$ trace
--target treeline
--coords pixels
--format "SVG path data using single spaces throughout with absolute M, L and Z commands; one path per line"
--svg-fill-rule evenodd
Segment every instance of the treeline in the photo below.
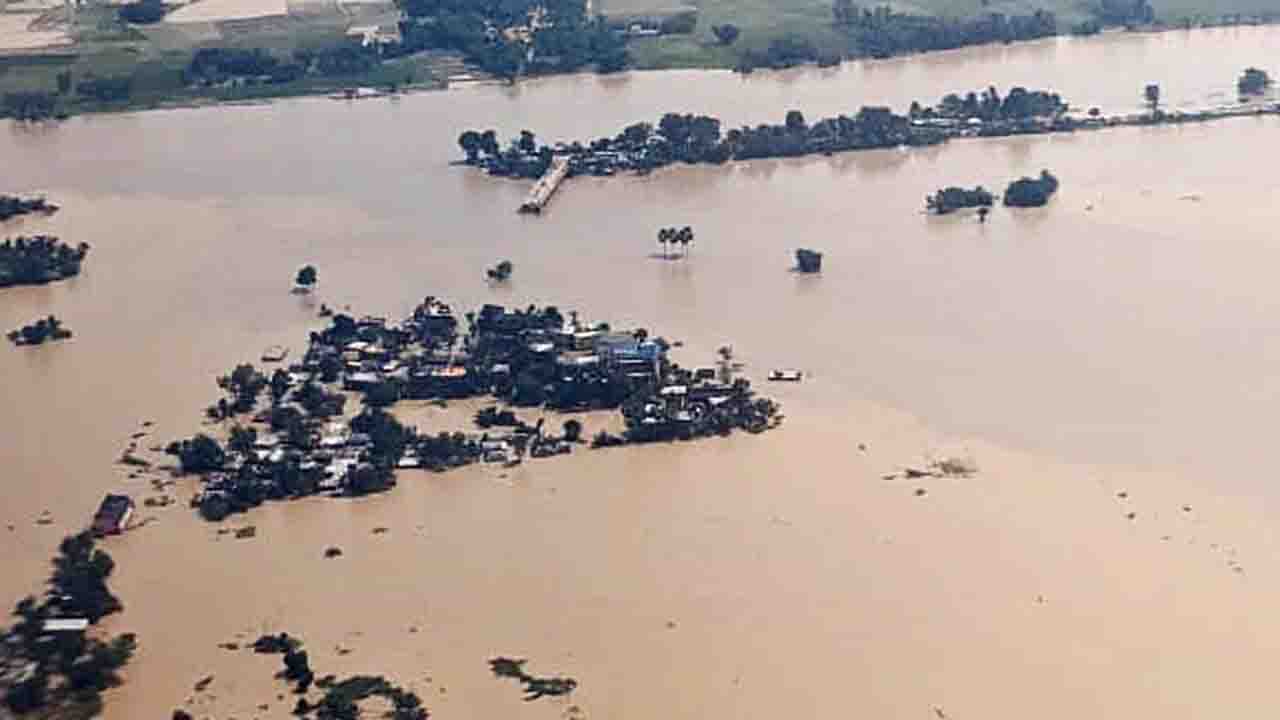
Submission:
M 1010 90 L 1008 95 L 1002 98 L 995 87 L 990 87 L 980 93 L 970 92 L 963 96 L 953 93 L 945 95 L 936 106 L 923 107 L 916 101 L 910 106 L 909 115 L 912 119 L 927 119 L 938 118 L 967 120 L 974 118 L 985 121 L 1020 120 L 1035 118 L 1053 117 L 1067 112 L 1070 106 L 1056 93 L 1015 87 Z
M 0 104 L 0 116 L 6 116 L 22 121 L 36 121 L 67 117 L 65 101 L 70 95 L 72 88 L 72 75 L 68 70 L 56 74 L 57 92 L 37 91 L 22 91 L 5 93 Z M 81 98 L 106 103 L 127 101 L 131 96 L 133 81 L 130 76 L 119 76 L 105 77 L 89 76 L 74 85 L 75 94 Z
M 394 56 L 430 49 L 443 49 L 461 52 L 467 61 L 498 77 L 512 78 L 522 73 L 575 71 L 593 64 L 601 73 L 622 70 L 629 62 L 624 39 L 600 20 L 587 18 L 582 0 L 551 0 L 547 2 L 528 0 L 479 1 L 461 0 L 399 0 L 403 16 L 400 24 L 401 44 L 388 49 Z
M 79 274 L 81 265 L 89 250 L 88 244 L 82 243 L 74 247 L 64 243 L 54 236 L 39 236 L 29 237 L 21 236 L 15 239 L 6 239 L 0 246 L 0 288 L 16 285 L 42 284 L 67 278 Z
M 556 154 L 569 156 L 571 174 L 608 174 L 620 170 L 646 172 L 677 162 L 718 164 L 733 160 L 785 157 L 866 149 L 937 144 L 963 131 L 984 135 L 1003 135 L 1044 130 L 1043 123 L 1057 123 L 1069 106 L 1055 93 L 1014 87 L 1004 99 L 994 87 L 980 93 L 946 95 L 937 106 L 924 107 L 914 102 L 908 115 L 895 114 L 889 107 L 864 106 L 854 116 L 842 115 L 809 123 L 801 111 L 788 111 L 783 123 L 746 126 L 723 131 L 719 119 L 710 116 L 672 113 L 665 114 L 656 125 L 641 122 L 629 126 L 615 137 L 551 146 L 537 144 L 534 134 L 525 130 L 504 149 L 493 131 L 466 131 L 458 138 L 468 163 L 482 167 L 492 174 L 534 178 L 543 172 Z
M 966 46 L 998 42 L 1004 43 L 1037 39 L 1056 35 L 1058 31 L 1056 17 L 1052 12 L 1038 10 L 1028 15 L 1007 15 L 995 12 L 976 19 L 960 19 L 895 12 L 889 6 L 879 6 L 872 9 L 861 9 L 850 0 L 836 0 L 833 7 L 835 25 L 845 31 L 865 54 L 879 59 L 899 54 L 952 49 Z
M 18 603 L 13 612 L 15 624 L 4 632 L 0 646 L 0 687 L 7 710 L 20 715 L 29 713 L 48 718 L 96 718 L 102 711 L 101 692 L 122 683 L 118 671 L 130 660 L 136 646 L 135 636 L 127 633 L 105 641 L 81 631 L 47 631 L 44 624 L 51 619 L 83 618 L 93 625 L 106 616 L 122 610 L 122 604 L 106 584 L 115 567 L 114 561 L 105 551 L 97 549 L 90 532 L 64 538 L 60 546 L 44 598 L 27 597 Z
M 183 81 L 190 86 L 217 86 L 233 81 L 261 82 L 268 84 L 278 84 L 296 81 L 309 74 L 324 76 L 342 76 L 355 75 L 372 70 L 380 61 L 377 49 L 350 43 L 316 50 L 298 49 L 287 60 L 282 60 L 264 49 L 204 48 L 196 52 L 183 74 Z
M 0 222 L 22 215 L 38 213 L 50 215 L 58 211 L 58 206 L 48 202 L 44 197 L 38 197 L 26 198 L 18 196 L 0 194 Z

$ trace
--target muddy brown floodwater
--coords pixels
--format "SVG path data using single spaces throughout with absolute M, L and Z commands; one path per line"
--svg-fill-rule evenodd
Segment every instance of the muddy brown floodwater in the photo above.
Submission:
M 1258 718 L 1274 716 L 1271 671 L 1280 631 L 1272 430 L 1277 420 L 1280 300 L 1275 118 L 1050 137 L 954 142 L 945 147 L 669 170 L 649 177 L 569 182 L 540 219 L 513 213 L 527 187 L 451 167 L 459 131 L 479 125 L 567 140 L 602 135 L 669 110 L 712 112 L 732 123 L 777 121 L 792 107 L 813 117 L 996 84 L 1054 88 L 1075 104 L 1135 110 L 1146 82 L 1160 82 L 1170 106 L 1203 106 L 1229 100 L 1240 69 L 1275 58 L 1280 29 L 1234 29 L 1038 43 L 747 78 L 707 71 L 569 78 L 349 104 L 314 98 L 267 105 L 85 117 L 47 128 L 8 127 L 0 137 L 5 183 L 46 192 L 65 209 L 51 218 L 6 224 L 4 234 L 51 231 L 94 246 L 82 276 L 61 284 L 0 292 L 0 330 L 55 312 L 76 334 L 67 344 L 0 351 L 3 603 L 38 589 L 57 539 L 84 524 L 104 491 L 150 492 L 114 461 L 144 420 L 156 423 L 144 446 L 194 432 L 218 373 L 276 343 L 300 351 L 318 302 L 400 317 L 428 293 L 464 306 L 553 302 L 620 325 L 642 325 L 686 342 L 680 357 L 693 364 L 730 341 L 757 382 L 774 366 L 804 368 L 806 383 L 771 388 L 789 417 L 781 430 L 761 436 L 599 452 L 528 464 L 504 477 L 488 467 L 441 475 L 409 473 L 384 497 L 270 504 L 232 522 L 257 525 L 256 538 L 236 541 L 179 507 L 142 510 L 156 521 L 106 544 L 120 564 L 114 583 L 127 608 L 107 628 L 140 635 L 126 686 L 107 695 L 108 719 L 159 718 L 186 702 L 197 717 L 287 717 L 292 704 L 271 677 L 279 660 L 216 647 L 280 629 L 305 638 L 318 673 L 380 672 L 420 692 L 437 718 L 669 717 Z M 1002 186 L 1047 167 L 1064 183 L 1048 209 L 1013 213 L 999 208 L 988 223 L 920 215 L 924 195 L 945 184 Z M 516 688 L 490 675 L 487 659 L 525 656 L 540 673 L 579 680 L 571 697 L 523 703 Z M 957 448 L 982 469 L 968 479 L 882 480 L 882 474 Z M 692 224 L 698 235 L 687 260 L 655 261 L 657 227 Z M 827 251 L 821 278 L 787 273 L 796 246 Z M 293 272 L 308 261 L 321 273 L 316 299 L 289 294 Z M 517 268 L 508 288 L 487 288 L 482 269 L 505 257 Z M 426 412 L 425 430 L 446 424 Z

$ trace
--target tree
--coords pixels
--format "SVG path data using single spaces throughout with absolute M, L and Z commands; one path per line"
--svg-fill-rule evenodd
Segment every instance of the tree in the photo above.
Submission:
M 316 268 L 312 265 L 308 264 L 299 270 L 296 276 L 295 281 L 296 285 L 306 291 L 310 291 L 316 283 L 318 279 L 318 274 Z
M 563 436 L 565 441 L 570 442 L 579 442 L 581 438 L 583 428 L 582 423 L 575 419 L 569 419 L 563 425 Z
M 476 162 L 477 158 L 483 147 L 480 133 L 472 130 L 467 130 L 460 134 L 458 141 L 459 145 L 464 152 L 468 163 L 472 163 Z
M 673 239 L 673 229 L 669 228 L 663 228 L 658 231 L 657 237 L 658 241 L 663 247 L 663 258 L 666 259 L 668 257 L 667 250 L 669 243 L 671 243 Z
M 979 219 L 979 223 L 985 223 L 988 215 L 990 211 L 990 208 L 986 206 L 979 207 L 977 212 Z
M 712 31 L 720 45 L 725 46 L 731 45 L 737 40 L 740 35 L 740 31 L 738 27 L 730 23 L 722 25 L 713 25 Z
M 1161 93 L 1159 85 L 1153 83 L 1146 86 L 1144 92 L 1144 97 L 1148 105 L 1150 110 L 1153 115 L 1158 111 Z
M 479 150 L 490 157 L 495 157 L 499 155 L 500 149 L 495 130 L 487 130 L 480 134 L 479 143 Z
M 1025 177 L 1011 183 L 1006 190 L 1003 201 L 1006 206 L 1015 207 L 1037 207 L 1046 205 L 1051 196 L 1059 189 L 1059 180 L 1048 171 L 1044 169 L 1037 179 Z
M 167 9 L 164 4 L 163 0 L 139 0 L 135 2 L 127 3 L 121 6 L 118 12 L 120 19 L 127 23 L 140 24 L 151 24 L 160 21 L 164 16 Z
M 1263 94 L 1272 83 L 1271 79 L 1266 71 L 1253 67 L 1245 69 L 1237 83 L 1238 91 L 1241 96 L 1258 95 Z
M 687 257 L 688 251 L 688 246 L 694 241 L 694 232 L 690 226 L 685 226 L 678 231 L 675 236 L 675 240 L 681 245 L 683 256 Z
M 229 449 L 242 455 L 248 455 L 252 450 L 257 439 L 257 432 L 253 427 L 246 428 L 237 424 L 232 427 L 228 439 L 228 447 Z
M 171 444 L 167 451 L 178 456 L 182 471 L 188 473 L 201 473 L 221 469 L 225 462 L 225 453 L 217 441 L 205 434 L 198 434 L 191 439 Z
M 833 7 L 833 12 L 834 22 L 838 25 L 851 25 L 861 17 L 858 9 L 851 0 L 835 0 Z
M 523 152 L 527 154 L 534 154 L 537 150 L 536 136 L 528 130 L 521 130 L 520 137 L 517 143 L 517 147 Z
M 71 91 L 72 83 L 72 75 L 70 70 L 66 70 L 57 74 L 56 79 L 58 91 L 58 94 L 64 95 Z

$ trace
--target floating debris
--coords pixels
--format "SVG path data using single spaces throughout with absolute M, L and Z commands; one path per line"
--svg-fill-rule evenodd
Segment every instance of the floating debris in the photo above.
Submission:
M 251 525 L 239 528 L 234 531 L 234 537 L 237 539 L 245 539 L 254 538 L 256 535 L 256 526 Z
M 208 686 L 214 681 L 214 675 L 208 675 L 197 682 L 194 686 L 194 692 L 202 692 L 206 690 Z
M 326 548 L 324 552 L 324 557 L 327 559 L 339 557 L 343 555 L 343 552 L 341 548 L 335 546 L 331 546 Z

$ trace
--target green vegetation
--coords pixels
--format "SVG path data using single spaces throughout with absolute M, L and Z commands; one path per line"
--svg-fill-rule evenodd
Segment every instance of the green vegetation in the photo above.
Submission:
M 48 216 L 58 211 L 58 206 L 48 203 L 46 199 L 42 197 L 26 198 L 18 196 L 0 195 L 0 222 L 16 217 L 28 214 L 40 213 Z
M 308 264 L 299 270 L 295 278 L 295 285 L 304 290 L 309 291 L 314 287 L 318 280 L 318 273 L 316 269 L 313 265 Z
M 1151 0 L 1031 0 L 914 0 L 910 3 L 886 3 L 874 0 L 858 6 L 859 14 L 891 6 L 895 26 L 885 35 L 849 27 L 850 12 L 837 14 L 833 0 L 689 0 L 698 12 L 698 31 L 689 36 L 664 36 L 632 40 L 628 47 L 637 68 L 698 67 L 744 68 L 777 64 L 758 60 L 770 58 L 770 47 L 778 43 L 813 51 L 804 61 L 822 62 L 835 58 L 855 58 L 936 49 L 919 39 L 923 35 L 968 35 L 966 44 L 1028 39 L 1002 34 L 1039 16 L 1042 24 L 1052 15 L 1055 33 L 1094 33 L 1107 26 L 1138 27 L 1149 25 L 1175 27 L 1247 23 L 1280 19 L 1280 0 Z M 670 0 L 600 0 L 599 6 L 608 14 L 643 15 L 672 7 Z M 714 29 L 732 23 L 740 32 L 733 45 L 721 44 Z M 915 39 L 915 44 L 902 44 L 902 38 Z
M 1038 207 L 1046 204 L 1059 187 L 1059 180 L 1048 171 L 1044 169 L 1038 178 L 1031 178 L 1025 177 L 1011 183 L 1006 190 L 1003 199 L 1004 205 L 1012 207 Z
M 78 275 L 90 247 L 84 243 L 73 247 L 52 236 L 38 236 L 30 237 L 21 236 L 0 243 L 0 288 L 18 285 L 45 284 Z
M 0 56 L 0 115 L 25 120 L 60 118 L 69 114 L 334 92 L 360 86 L 390 89 L 440 87 L 446 66 L 456 67 L 457 57 L 498 78 L 594 69 L 606 73 L 626 68 L 719 67 L 746 71 L 811 63 L 828 66 L 849 58 L 879 57 L 989 43 L 1027 40 L 1062 33 L 1092 34 L 1108 27 L 1157 28 L 1266 22 L 1280 19 L 1280 0 L 1156 0 L 929 0 L 916 0 L 909 4 L 844 0 L 689 0 L 688 4 L 651 0 L 479 0 L 399 0 L 395 3 L 344 5 L 342 10 L 310 10 L 304 14 L 204 23 L 162 23 L 166 6 L 158 0 L 137 0 L 121 5 L 80 5 L 70 32 L 75 44 L 55 50 Z M 364 24 L 399 28 L 399 38 L 363 43 L 346 36 L 348 27 Z
M 125 21 L 119 14 L 144 1 L 123 6 L 80 5 L 71 34 L 76 42 L 70 47 L 42 52 L 0 56 L 0 116 L 37 121 L 79 113 L 251 100 L 333 92 L 356 86 L 403 90 L 440 87 L 439 69 L 446 59 L 438 53 L 385 54 L 378 63 L 344 63 L 341 59 L 362 55 L 360 42 L 346 36 L 348 26 L 363 24 L 394 24 L 398 13 L 388 4 L 349 4 L 343 12 L 318 10 L 299 15 L 204 23 L 158 23 L 138 25 Z M 257 75 L 223 76 L 216 82 L 209 82 L 209 53 L 193 68 L 193 61 L 202 49 L 229 54 L 241 52 L 274 59 L 284 69 Z M 298 73 L 299 58 L 309 61 Z
M 502 283 L 507 281 L 511 277 L 514 268 L 512 263 L 508 260 L 502 260 L 493 267 L 487 270 L 486 275 L 487 279 L 496 283 Z
M 119 600 L 110 591 L 106 583 L 116 564 L 106 552 L 96 549 L 92 535 L 86 532 L 63 539 L 43 601 L 29 596 L 18 603 L 13 613 L 17 622 L 0 636 L 0 695 L 7 710 L 18 715 L 45 718 L 87 718 L 99 716 L 102 709 L 101 692 L 122 683 L 118 671 L 130 660 L 136 646 L 135 637 L 129 633 L 109 639 L 88 636 L 84 631 L 46 631 L 46 620 L 65 618 L 85 618 L 92 624 L 123 608 Z
M 46 318 L 40 319 L 19 329 L 10 332 L 7 336 L 10 341 L 17 345 L 39 345 L 49 341 L 58 341 L 70 338 L 72 335 L 71 331 L 63 327 L 61 321 L 52 314 Z
M 929 211 L 939 215 L 952 213 L 959 209 L 972 208 L 988 208 L 994 204 L 994 195 L 980 186 L 970 190 L 954 186 L 941 189 L 926 198 L 926 207 Z
M 524 685 L 525 701 L 532 701 L 545 696 L 560 696 L 570 694 L 577 686 L 577 681 L 572 678 L 563 678 L 559 677 L 541 678 L 528 674 L 524 669 L 526 659 L 517 659 L 502 657 L 497 657 L 489 661 L 490 668 L 494 675 L 501 678 L 515 679 Z
M 1246 69 L 1238 80 L 1237 85 L 1239 94 L 1243 97 L 1260 95 L 1266 92 L 1272 84 L 1272 80 L 1267 72 L 1257 68 L 1251 67 Z

